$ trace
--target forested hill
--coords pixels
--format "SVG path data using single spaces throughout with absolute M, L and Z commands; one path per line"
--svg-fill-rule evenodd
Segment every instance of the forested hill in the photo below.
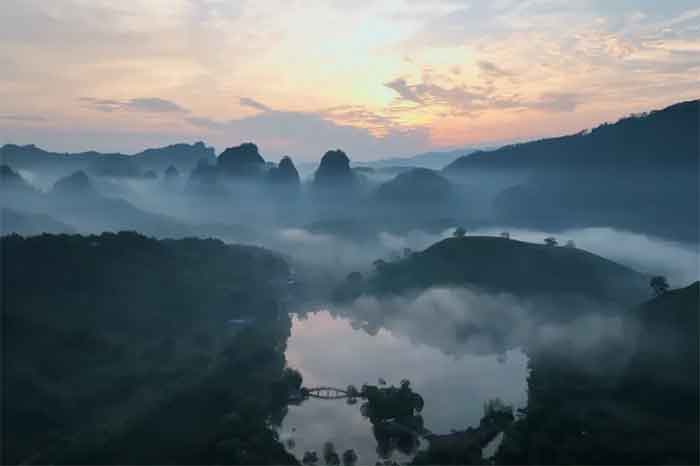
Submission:
M 647 279 L 643 275 L 616 263 L 582 250 L 574 248 L 542 245 L 495 237 L 468 236 L 463 238 L 448 238 L 397 262 L 378 263 L 377 272 L 370 280 L 370 289 L 379 292 L 400 292 L 404 290 L 428 288 L 437 285 L 473 286 L 495 291 L 503 291 L 522 295 L 547 294 L 573 294 L 622 303 L 634 303 L 643 301 L 648 295 Z
M 260 248 L 227 245 L 217 240 L 154 240 L 134 233 L 104 234 L 98 236 L 44 235 L 26 238 L 14 235 L 2 237 L 2 386 L 3 400 L 2 463 L 79 464 L 150 464 L 293 463 L 269 427 L 270 419 L 280 419 L 287 402 L 287 385 L 300 385 L 300 377 L 285 369 L 284 351 L 291 324 L 282 306 L 289 271 L 286 263 L 277 255 Z
M 699 459 L 698 394 L 698 329 L 700 302 L 700 286 L 697 282 L 688 287 L 667 292 L 631 309 L 625 314 L 628 319 L 628 327 L 623 339 L 597 340 L 595 345 L 578 349 L 572 341 L 563 338 L 555 347 L 547 346 L 529 353 L 528 400 L 524 415 L 507 431 L 496 458 L 498 464 L 697 464 Z
M 588 132 L 506 146 L 493 151 L 479 152 L 461 157 L 445 167 L 445 171 L 453 174 L 466 173 L 472 170 L 575 170 L 579 168 L 599 169 L 606 166 L 622 171 L 661 167 L 665 170 L 678 169 L 697 166 L 699 158 L 699 142 L 700 99 L 675 104 L 664 109 L 625 118 L 611 124 L 605 123 Z
M 590 226 L 606 226 L 688 242 L 697 242 L 698 238 L 700 146 L 700 100 L 695 100 L 676 104 L 665 109 L 623 119 L 613 124 L 604 124 L 589 132 L 513 145 L 460 158 L 445 168 L 443 173 L 468 179 L 477 184 L 487 184 L 502 177 L 510 180 L 490 202 L 493 209 L 494 222 L 549 231 Z

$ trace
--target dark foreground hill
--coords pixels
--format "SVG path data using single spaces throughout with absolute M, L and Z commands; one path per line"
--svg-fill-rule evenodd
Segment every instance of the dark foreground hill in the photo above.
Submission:
M 528 401 L 522 417 L 507 431 L 497 457 L 497 464 L 699 464 L 699 367 L 698 352 L 700 297 L 700 284 L 696 283 L 686 288 L 672 291 L 651 300 L 628 313 L 630 331 L 626 332 L 625 339 L 599 343 L 582 352 L 566 341 L 530 352 L 530 374 L 528 380 Z
M 506 292 L 518 295 L 559 294 L 578 295 L 618 303 L 637 303 L 648 297 L 648 282 L 644 276 L 628 268 L 588 252 L 574 248 L 542 245 L 495 237 L 468 236 L 463 238 L 449 238 L 396 262 L 376 262 L 378 270 L 369 280 L 369 289 L 374 292 L 385 293 L 399 293 L 406 290 L 427 288 L 438 285 L 474 286 L 485 290 Z
M 140 464 L 287 463 L 293 460 L 278 442 L 268 424 L 280 418 L 287 401 L 287 389 L 300 384 L 300 376 L 285 370 L 284 349 L 291 325 L 279 302 L 285 297 L 288 267 L 280 257 L 260 248 L 226 245 L 217 240 L 153 240 L 131 232 L 94 236 L 45 235 L 28 238 L 7 235 L 0 240 L 2 263 L 2 460 L 3 464 L 33 463 L 76 464 Z

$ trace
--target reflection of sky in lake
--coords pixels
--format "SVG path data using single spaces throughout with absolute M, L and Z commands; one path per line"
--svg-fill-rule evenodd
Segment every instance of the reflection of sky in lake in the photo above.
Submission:
M 319 311 L 302 320 L 295 317 L 286 355 L 289 366 L 302 372 L 305 387 L 325 385 L 343 388 L 350 384 L 360 386 L 364 383 L 376 384 L 379 378 L 383 378 L 390 384 L 398 385 L 401 379 L 409 378 L 413 389 L 424 398 L 425 407 L 422 413 L 427 428 L 436 433 L 446 433 L 453 429 L 462 429 L 479 423 L 483 402 L 496 397 L 518 406 L 524 405 L 526 394 L 526 356 L 518 350 L 508 351 L 504 360 L 496 355 L 464 356 L 458 357 L 446 355 L 433 347 L 414 344 L 406 338 L 383 329 L 374 337 L 361 330 L 354 330 L 347 319 L 333 317 L 326 311 Z M 355 449 L 359 456 L 358 464 L 374 464 L 376 444 L 369 421 L 361 416 L 359 405 L 349 406 L 343 401 L 309 400 L 297 407 L 290 407 L 280 431 L 281 439 L 293 438 L 296 444 L 293 453 L 300 458 L 306 450 L 315 450 L 321 455 L 324 442 L 331 440 L 340 454 L 349 447 Z

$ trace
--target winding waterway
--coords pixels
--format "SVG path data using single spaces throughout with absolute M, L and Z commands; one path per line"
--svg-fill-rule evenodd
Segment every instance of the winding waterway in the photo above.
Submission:
M 300 317 L 295 315 L 286 354 L 288 364 L 302 373 L 305 387 L 328 386 L 344 388 L 351 384 L 358 387 L 365 383 L 376 384 L 383 378 L 390 385 L 398 385 L 402 379 L 410 380 L 412 389 L 423 397 L 425 404 L 422 414 L 426 428 L 435 433 L 445 433 L 477 425 L 483 413 L 483 403 L 490 399 L 498 398 L 517 407 L 525 405 L 526 398 L 527 358 L 521 350 L 511 350 L 501 355 L 448 355 L 433 347 L 421 344 L 382 328 L 374 335 L 354 327 L 349 319 L 333 315 L 327 310 L 319 310 Z M 328 400 L 308 399 L 298 406 L 291 406 L 279 430 L 280 438 L 294 455 L 301 460 L 305 451 L 316 451 L 322 461 L 323 443 L 332 442 L 339 454 L 348 449 L 354 449 L 359 458 L 358 464 L 373 464 L 378 460 L 389 459 L 400 462 L 407 462 L 411 458 L 393 450 L 388 458 L 379 456 L 370 421 L 362 416 L 359 405 L 348 405 L 345 400 Z

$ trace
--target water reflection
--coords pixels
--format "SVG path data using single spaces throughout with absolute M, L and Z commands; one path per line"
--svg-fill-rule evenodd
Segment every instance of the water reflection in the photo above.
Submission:
M 385 329 L 378 329 L 374 335 L 353 327 L 348 319 L 332 316 L 330 312 L 323 310 L 308 314 L 303 319 L 295 316 L 286 354 L 288 364 L 301 372 L 306 387 L 323 386 L 345 387 L 349 385 L 376 384 L 381 379 L 397 386 L 402 379 L 410 379 L 413 390 L 423 397 L 425 406 L 421 414 L 426 428 L 437 433 L 445 433 L 478 424 L 483 412 L 483 403 L 496 397 L 516 406 L 524 406 L 526 390 L 526 357 L 520 350 L 511 350 L 501 355 L 492 354 L 451 356 L 433 347 L 417 343 Z M 382 432 L 378 432 L 379 446 L 371 421 L 363 416 L 358 406 L 339 401 L 308 399 L 298 406 L 291 406 L 280 429 L 280 437 L 284 442 L 292 438 L 293 452 L 300 461 L 306 451 L 315 450 L 321 460 L 325 443 L 330 441 L 338 453 L 353 449 L 359 458 L 358 464 L 371 464 L 383 457 L 400 462 L 408 461 L 416 445 L 397 450 L 398 445 L 382 442 Z

